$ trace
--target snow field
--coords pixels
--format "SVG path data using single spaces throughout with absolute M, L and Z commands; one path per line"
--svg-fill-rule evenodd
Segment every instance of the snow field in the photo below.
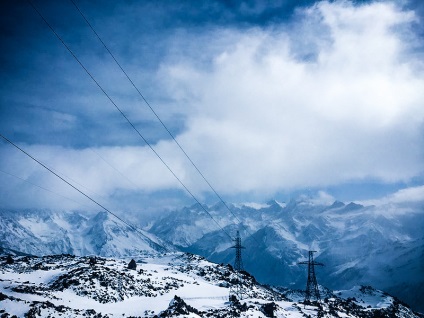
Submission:
M 274 317 L 289 318 L 317 317 L 320 310 L 328 314 L 324 317 L 358 317 L 351 313 L 347 314 L 354 303 L 357 312 L 388 308 L 394 304 L 393 298 L 382 292 L 366 286 L 356 287 L 350 290 L 336 292 L 323 303 L 306 306 L 299 302 L 285 297 L 284 293 L 279 293 L 259 285 L 249 276 L 236 275 L 229 266 L 210 263 L 197 255 L 178 253 L 139 257 L 136 270 L 127 269 L 129 259 L 116 260 L 112 259 L 96 258 L 95 262 L 88 257 L 76 257 L 68 255 L 48 256 L 41 258 L 18 257 L 13 265 L 5 264 L 5 258 L 0 258 L 2 265 L 0 272 L 0 315 L 5 313 L 22 317 L 28 314 L 31 310 L 41 317 L 104 317 L 151 317 L 166 313 L 165 317 L 179 317 L 181 312 L 185 312 L 184 317 L 204 317 L 229 316 L 235 312 L 241 317 L 270 317 L 265 314 L 271 306 Z M 229 302 L 229 287 L 234 285 L 236 277 L 240 277 L 245 296 L 238 304 Z M 395 309 L 402 313 L 402 317 L 417 318 L 408 308 L 400 306 Z M 297 299 L 299 293 L 288 290 L 287 297 L 294 295 Z M 336 308 L 335 316 L 330 315 L 331 308 Z

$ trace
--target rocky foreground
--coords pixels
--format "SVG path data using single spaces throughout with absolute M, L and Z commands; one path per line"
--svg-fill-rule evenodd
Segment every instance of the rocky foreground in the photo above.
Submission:
M 274 288 L 258 284 L 254 277 L 245 272 L 238 274 L 228 265 L 211 263 L 196 255 L 180 253 L 147 254 L 130 263 L 130 259 L 114 259 L 95 257 L 80 257 L 69 255 L 60 255 L 40 257 L 21 256 L 12 258 L 0 257 L 0 317 L 250 317 L 415 317 L 423 317 L 395 298 L 371 287 L 355 287 L 351 290 L 337 291 L 322 290 L 323 298 L 321 302 L 303 304 L 303 294 L 299 291 Z M 239 299 L 229 296 L 236 293 L 240 295 Z

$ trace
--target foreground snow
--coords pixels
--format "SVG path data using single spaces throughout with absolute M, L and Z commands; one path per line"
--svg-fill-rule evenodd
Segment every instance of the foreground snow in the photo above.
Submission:
M 1 317 L 76 317 L 174 317 L 178 316 L 191 317 L 300 317 L 374 317 L 378 316 L 419 317 L 394 298 L 370 287 L 358 287 L 348 291 L 326 292 L 324 301 L 306 306 L 300 302 L 303 297 L 300 293 L 287 290 L 280 291 L 257 284 L 254 278 L 246 273 L 238 276 L 230 266 L 211 263 L 200 257 L 191 254 L 173 253 L 161 255 L 150 254 L 137 258 L 137 266 L 135 270 L 128 269 L 129 259 L 115 259 L 80 257 L 65 255 L 38 257 L 15 257 L 13 264 L 4 257 L 0 258 L 0 313 Z M 230 291 L 234 289 L 238 281 L 244 294 L 242 300 L 229 301 Z

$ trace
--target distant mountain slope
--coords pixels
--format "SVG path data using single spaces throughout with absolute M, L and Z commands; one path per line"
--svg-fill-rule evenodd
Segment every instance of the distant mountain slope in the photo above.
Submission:
M 235 206 L 229 205 L 234 215 L 230 214 L 222 203 L 206 208 L 226 232 L 234 236 L 238 229 L 242 235 L 242 244 L 247 248 L 242 251 L 244 267 L 262 283 L 298 289 L 305 288 L 307 267 L 297 265 L 306 258 L 308 249 L 316 250 L 316 260 L 326 265 L 316 270 L 319 283 L 333 289 L 346 289 L 356 285 L 371 285 L 389 292 L 407 302 L 415 309 L 424 311 L 424 211 L 423 205 L 407 206 L 364 206 L 353 203 L 346 204 L 337 201 L 332 204 L 321 204 L 302 196 L 285 204 L 273 200 L 264 205 L 252 204 Z M 0 247 L 5 253 L 15 255 L 19 252 L 35 255 L 59 254 L 94 255 L 117 257 L 139 255 L 148 252 L 164 251 L 163 246 L 170 250 L 178 249 L 201 255 L 214 262 L 234 264 L 233 242 L 216 225 L 199 205 L 194 206 L 158 216 L 149 221 L 148 231 L 136 232 L 105 213 L 63 212 L 46 210 L 0 211 Z
M 4 249 L 14 250 L 33 255 L 63 254 L 113 256 L 115 257 L 137 255 L 146 251 L 150 252 L 165 251 L 164 246 L 173 251 L 173 246 L 164 243 L 154 235 L 142 230 L 137 231 L 127 226 L 105 212 L 93 213 L 71 211 L 29 210 L 19 211 L 1 210 L 0 215 L 0 245 Z
M 281 292 L 259 285 L 252 276 L 235 273 L 231 266 L 211 263 L 200 257 L 191 254 L 169 253 L 165 255 L 152 255 L 137 258 L 136 269 L 128 269 L 128 260 L 84 257 L 65 255 L 38 257 L 14 257 L 12 262 L 5 257 L 0 257 L 0 316 L 5 317 L 80 317 L 153 317 L 285 317 L 289 318 L 316 317 L 391 317 L 418 318 L 421 317 L 396 299 L 371 287 L 358 287 L 333 293 L 329 290 L 325 291 L 325 299 L 320 303 L 305 305 L 300 302 L 304 297 L 299 292 L 287 290 Z M 230 300 L 229 296 L 237 284 L 243 291 L 243 298 Z
M 242 236 L 242 243 L 246 248 L 242 252 L 245 269 L 254 275 L 262 283 L 286 286 L 293 288 L 305 288 L 307 266 L 298 266 L 298 262 L 306 259 L 308 250 L 317 250 L 316 259 L 326 265 L 316 270 L 319 283 L 334 289 L 341 289 L 356 285 L 372 285 L 391 292 L 424 312 L 424 205 L 402 206 L 364 206 L 354 203 L 345 204 L 337 201 L 332 204 L 319 204 L 305 197 L 301 197 L 284 204 L 273 201 L 264 206 L 252 205 L 229 206 L 236 217 L 230 214 L 221 203 L 207 208 L 210 213 L 228 233 L 234 236 L 238 229 Z M 198 204 L 161 217 L 150 225 L 149 231 L 177 246 L 185 251 L 196 253 L 216 262 L 234 263 L 234 249 L 230 248 L 233 244 L 208 216 Z

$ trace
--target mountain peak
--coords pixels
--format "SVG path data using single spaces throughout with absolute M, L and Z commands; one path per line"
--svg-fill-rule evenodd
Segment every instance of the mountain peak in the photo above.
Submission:
M 340 201 L 336 200 L 329 208 L 331 209 L 344 207 L 345 205 L 346 204 Z
M 350 203 L 346 205 L 344 210 L 349 211 L 358 210 L 364 208 L 364 206 L 363 205 L 352 202 L 350 202 Z
M 92 254 L 104 256 L 112 256 L 137 255 L 141 251 L 160 252 L 164 250 L 162 241 L 153 234 L 149 234 L 138 231 L 130 230 L 128 226 L 104 211 L 94 214 L 90 212 L 50 212 L 35 210 L 27 210 L 23 213 L 8 213 L 8 218 L 0 218 L 0 229 L 12 229 L 0 236 L 0 241 L 3 249 L 13 250 L 32 255 L 42 255 L 66 253 L 75 254 L 83 256 Z

